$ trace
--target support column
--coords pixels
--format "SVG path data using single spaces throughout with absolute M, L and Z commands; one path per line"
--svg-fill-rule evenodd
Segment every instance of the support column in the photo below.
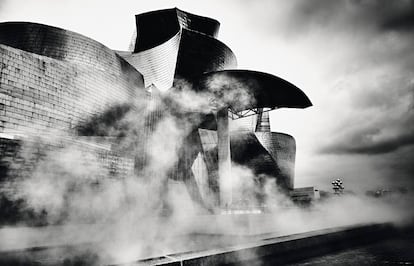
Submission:
M 227 209 L 231 205 L 232 201 L 232 186 L 231 165 L 230 142 L 229 123 L 228 112 L 228 108 L 224 108 L 217 112 L 217 124 L 218 146 L 218 161 L 219 193 L 219 197 L 220 207 L 223 209 Z
M 258 108 L 258 112 L 257 119 L 256 127 L 255 131 L 258 132 L 271 132 L 270 127 L 269 110 L 264 110 L 264 108 Z

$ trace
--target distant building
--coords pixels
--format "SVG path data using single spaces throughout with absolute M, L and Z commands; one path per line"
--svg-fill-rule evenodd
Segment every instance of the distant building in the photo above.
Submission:
M 307 204 L 312 202 L 312 201 L 320 199 L 320 195 L 319 190 L 314 188 L 315 187 L 303 187 L 301 188 L 296 188 L 292 190 L 289 194 L 292 200 L 297 203 L 302 204 Z

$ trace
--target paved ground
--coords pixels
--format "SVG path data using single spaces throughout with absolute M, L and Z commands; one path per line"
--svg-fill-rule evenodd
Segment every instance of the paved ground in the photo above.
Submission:
M 293 264 L 289 266 L 331 266 L 347 265 L 351 266 L 358 265 L 370 265 L 374 266 L 379 265 L 414 265 L 414 233 L 400 238 L 386 240 L 376 243 L 359 247 L 352 248 L 317 257 Z
M 138 259 L 162 256 L 166 254 L 174 254 L 178 252 L 199 251 L 217 249 L 225 249 L 235 244 L 247 245 L 257 242 L 261 242 L 276 238 L 280 241 L 291 241 L 297 238 L 309 237 L 315 233 L 309 232 L 297 235 L 287 235 L 282 237 L 276 232 L 264 235 L 249 235 L 241 236 L 229 235 L 197 234 L 177 236 L 167 242 L 163 238 L 147 245 L 157 247 L 157 250 L 144 250 L 142 254 L 137 254 L 137 249 L 129 244 L 128 249 L 113 242 L 113 239 L 102 241 L 98 238 L 100 226 L 84 225 L 83 232 L 88 231 L 87 235 L 79 233 L 79 225 L 74 227 L 14 228 L 7 230 L 3 227 L 0 231 L 0 265 L 101 265 L 103 261 L 107 264 L 116 264 L 123 261 L 118 258 L 106 256 L 108 243 L 113 248 L 118 248 L 119 253 L 130 262 Z M 310 258 L 292 265 L 298 266 L 311 265 L 409 265 L 414 263 L 414 233 L 411 233 L 395 239 L 384 240 L 379 243 L 366 245 L 362 247 L 356 247 L 331 253 L 327 255 L 319 255 L 315 258 Z M 160 249 L 159 241 L 163 241 L 169 249 Z M 324 229 L 324 233 L 341 229 Z M 96 242 L 103 243 L 105 247 L 98 246 Z M 53 242 L 45 242 L 52 236 Z M 63 238 L 61 232 L 67 232 Z

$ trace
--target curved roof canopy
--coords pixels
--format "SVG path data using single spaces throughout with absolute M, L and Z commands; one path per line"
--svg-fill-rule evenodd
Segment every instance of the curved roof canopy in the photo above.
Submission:
M 311 102 L 304 92 L 294 85 L 283 79 L 273 75 L 261 72 L 246 70 L 225 70 L 203 74 L 194 89 L 201 91 L 213 93 L 219 106 L 229 106 L 233 111 L 237 112 L 250 109 L 259 108 L 304 108 L 312 106 Z

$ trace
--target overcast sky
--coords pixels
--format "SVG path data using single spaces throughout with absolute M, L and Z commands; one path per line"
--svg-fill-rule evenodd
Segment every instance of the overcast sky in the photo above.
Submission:
M 208 0 L 203 1 L 123 0 L 0 0 L 0 21 L 27 21 L 43 23 L 78 32 L 99 41 L 112 49 L 127 50 L 134 28 L 134 14 L 164 8 L 176 7 L 197 14 L 212 17 L 222 22 L 219 38 L 231 48 L 238 58 L 239 68 L 263 71 L 279 76 L 295 84 L 309 96 L 314 106 L 304 110 L 283 109 L 271 112 L 272 130 L 288 133 L 294 136 L 297 142 L 297 153 L 295 186 L 313 185 L 323 189 L 329 189 L 332 178 L 343 178 L 345 187 L 354 190 L 363 190 L 394 186 L 413 186 L 414 162 L 414 1 L 410 0 L 259 0 Z

